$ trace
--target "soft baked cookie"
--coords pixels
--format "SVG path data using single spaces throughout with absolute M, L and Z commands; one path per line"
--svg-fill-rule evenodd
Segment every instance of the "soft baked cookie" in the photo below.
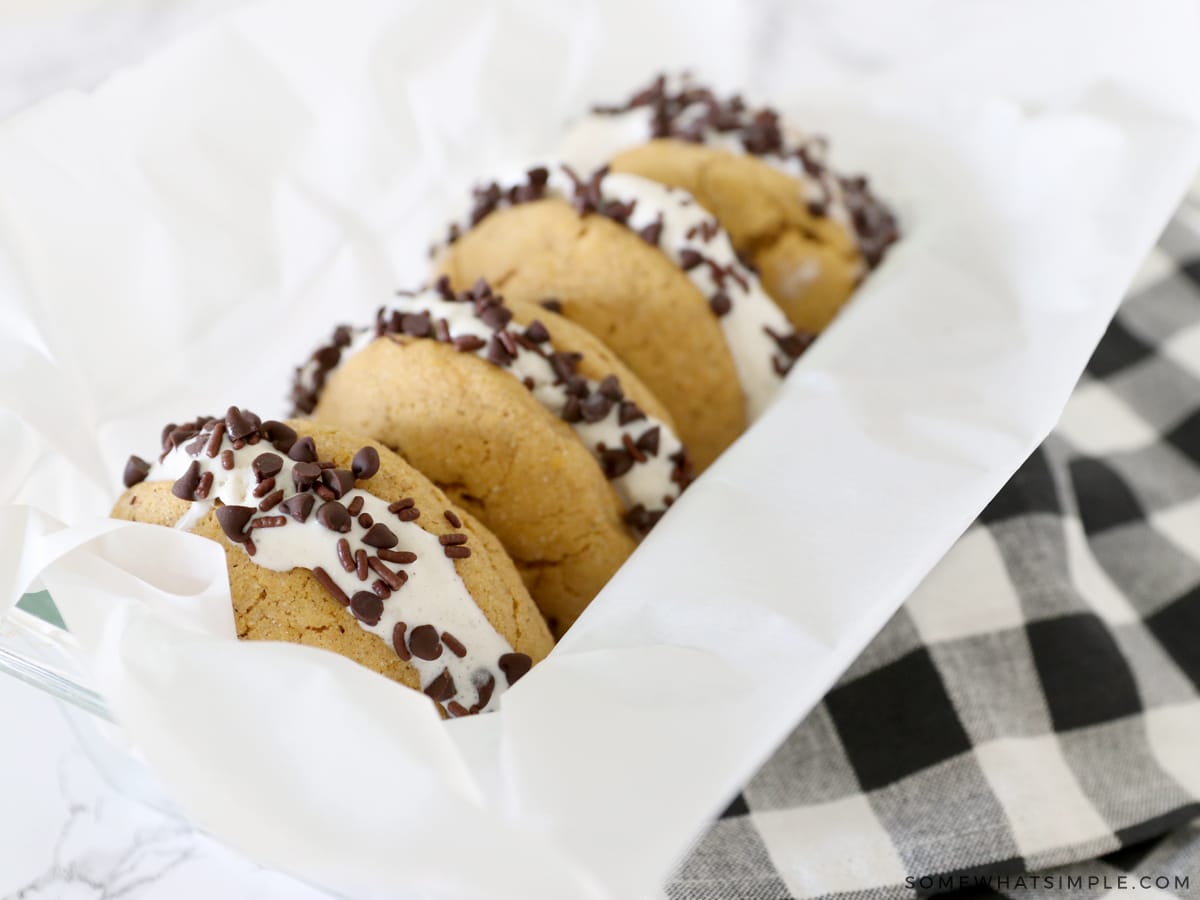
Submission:
M 585 181 L 567 166 L 531 169 L 520 182 L 502 187 L 496 182 L 477 189 L 469 223 L 452 225 L 437 264 L 458 286 L 482 277 L 503 285 L 505 295 L 528 301 L 552 296 L 557 311 L 591 331 L 616 352 L 672 412 L 697 467 L 704 468 L 766 407 L 792 363 L 808 345 L 807 336 L 795 334 L 786 318 L 759 287 L 756 276 L 741 263 L 720 225 L 687 194 L 643 178 L 597 171 Z
M 369 434 L 397 451 L 491 529 L 506 548 L 556 634 L 566 630 L 634 549 L 636 538 L 652 526 L 690 478 L 689 460 L 667 414 L 651 393 L 592 336 L 538 307 L 507 305 L 484 284 L 456 295 L 443 277 L 435 289 L 397 296 L 390 306 L 379 311 L 374 329 L 342 328 L 297 371 L 292 395 L 298 409 L 318 421 Z
M 684 78 L 670 82 L 662 76 L 619 107 L 600 107 L 573 130 L 566 143 L 565 157 L 609 162 L 613 171 L 633 173 L 687 190 L 727 228 L 738 252 L 754 263 L 768 292 L 782 307 L 795 327 L 815 333 L 827 326 L 870 268 L 876 266 L 898 235 L 893 215 L 871 192 L 864 177 L 840 177 L 827 165 L 825 141 L 787 133 L 774 110 L 749 108 L 738 96 L 726 100 Z
M 304 421 L 262 422 L 253 413 L 233 407 L 221 419 L 207 418 L 163 429 L 163 453 L 154 466 L 132 456 L 125 471 L 126 490 L 111 512 L 115 518 L 183 528 L 218 542 L 225 548 L 236 623 L 240 638 L 297 642 L 329 649 L 431 697 L 448 716 L 493 710 L 501 693 L 551 650 L 552 637 L 498 540 L 397 455 L 378 443 Z

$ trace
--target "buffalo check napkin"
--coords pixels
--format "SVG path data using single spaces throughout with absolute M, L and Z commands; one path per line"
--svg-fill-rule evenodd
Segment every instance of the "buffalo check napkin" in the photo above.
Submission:
M 1200 895 L 1200 744 L 1200 197 L 1192 196 L 1172 221 L 1090 362 L 1055 433 L 1033 454 L 812 714 L 796 729 L 689 854 L 665 889 L 671 900 L 776 900 L 829 896 L 892 898 L 942 893 L 1023 897 L 1104 897 L 1135 889 L 1157 897 Z

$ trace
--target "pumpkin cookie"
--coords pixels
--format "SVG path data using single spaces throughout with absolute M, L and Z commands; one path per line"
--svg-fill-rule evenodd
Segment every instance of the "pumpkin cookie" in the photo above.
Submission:
M 740 263 L 724 231 L 689 195 L 636 176 L 596 172 L 585 181 L 567 166 L 531 169 L 522 181 L 506 187 L 495 183 L 477 189 L 469 223 L 452 226 L 437 263 L 455 284 L 468 284 L 480 276 L 502 283 L 506 294 L 528 301 L 552 296 L 555 310 L 591 331 L 615 351 L 671 411 L 696 464 L 703 469 L 766 407 L 788 369 L 808 344 L 760 288 L 754 274 Z
M 497 539 L 399 457 L 381 445 L 305 421 L 262 422 L 253 413 L 233 407 L 221 419 L 205 418 L 164 429 L 162 454 L 154 465 L 132 456 L 125 469 L 126 490 L 112 511 L 113 517 L 186 529 L 218 542 L 225 548 L 236 623 L 241 638 L 291 641 L 329 649 L 430 696 L 449 717 L 493 710 L 502 692 L 552 649 L 551 635 Z
M 636 539 L 656 522 L 690 478 L 689 460 L 666 412 L 652 394 L 591 335 L 542 308 L 504 302 L 484 284 L 456 295 L 443 277 L 435 289 L 397 296 L 392 305 L 379 311 L 374 329 L 342 328 L 297 371 L 293 394 L 297 409 L 322 422 L 366 433 L 393 448 L 493 530 L 514 560 L 536 602 L 558 634 L 567 629 L 634 549 Z
M 662 77 L 618 107 L 601 107 L 576 127 L 566 142 L 565 158 L 609 162 L 613 171 L 633 173 L 689 191 L 728 231 L 736 249 L 760 271 L 763 283 L 796 328 L 815 333 L 827 326 L 869 270 L 877 265 L 898 235 L 893 215 L 870 191 L 865 178 L 837 176 L 827 164 L 825 140 L 788 133 L 773 110 L 749 108 L 738 96 L 726 100 L 684 78 L 670 81 Z

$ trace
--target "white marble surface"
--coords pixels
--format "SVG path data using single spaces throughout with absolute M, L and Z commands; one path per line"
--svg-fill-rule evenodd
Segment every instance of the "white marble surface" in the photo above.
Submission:
M 274 900 L 321 900 L 330 896 L 285 876 L 262 869 L 180 821 L 127 798 L 109 785 L 94 765 L 55 700 L 11 678 L 0 676 L 0 883 L 0 900 Z M 134 63 L 174 36 L 239 2 L 235 0 L 1 0 L 0 5 L 0 119 L 60 90 L 92 87 L 118 68 Z
M 329 896 L 280 874 L 264 870 L 203 835 L 185 823 L 130 800 L 109 786 L 85 753 L 72 728 L 53 699 L 13 679 L 0 677 L 0 714 L 4 722 L 0 752 L 0 893 L 2 900 L 210 900 L 217 897 L 235 900 L 286 898 L 300 900 L 328 900 Z

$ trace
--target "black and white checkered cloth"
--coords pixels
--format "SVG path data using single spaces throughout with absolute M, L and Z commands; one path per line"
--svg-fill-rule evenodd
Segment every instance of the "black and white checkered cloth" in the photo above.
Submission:
M 689 855 L 666 888 L 671 900 L 778 900 L 833 895 L 873 898 L 905 897 L 957 890 L 976 896 L 1100 898 L 1135 889 L 1157 897 L 1200 896 L 1200 737 L 1200 204 L 1192 197 L 1172 222 L 1089 364 L 1057 430 L 1029 459 L 815 711 L 798 727 Z

